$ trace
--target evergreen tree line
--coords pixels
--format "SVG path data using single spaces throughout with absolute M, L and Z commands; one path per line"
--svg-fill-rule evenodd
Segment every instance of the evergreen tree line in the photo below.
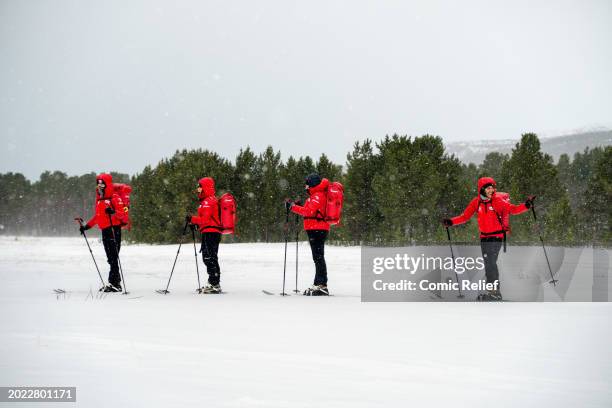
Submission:
M 459 214 L 476 194 L 476 185 L 478 177 L 489 176 L 496 179 L 499 191 L 509 192 L 514 203 L 520 203 L 530 194 L 536 194 L 537 226 L 530 213 L 511 217 L 512 243 L 535 243 L 539 232 L 550 244 L 601 244 L 609 246 L 612 239 L 609 226 L 612 209 L 612 147 L 588 149 L 571 158 L 564 154 L 555 165 L 551 156 L 542 152 L 536 134 L 524 134 L 510 154 L 489 153 L 480 165 L 462 163 L 455 157 L 446 153 L 441 138 L 428 135 L 417 137 L 394 135 L 377 142 L 369 140 L 355 143 L 344 168 L 322 155 L 316 160 L 308 156 L 283 160 L 280 153 L 271 147 L 258 154 L 248 148 L 241 150 L 233 162 L 207 150 L 182 150 L 133 176 L 113 173 L 114 182 L 127 182 L 133 186 L 131 211 L 132 229 L 126 236 L 131 241 L 150 243 L 175 243 L 184 225 L 184 215 L 195 213 L 198 203 L 195 191 L 199 178 L 209 176 L 215 178 L 218 195 L 231 191 L 238 203 L 237 235 L 225 240 L 237 242 L 274 242 L 283 240 L 286 232 L 292 233 L 302 222 L 290 215 L 289 230 L 285 227 L 285 198 L 305 200 L 304 177 L 311 172 L 344 184 L 345 196 L 342 226 L 332 229 L 330 239 L 336 243 L 356 244 L 397 245 L 447 242 L 446 232 L 439 222 L 442 218 Z M 74 216 L 91 217 L 94 202 L 95 174 L 69 177 L 63 172 L 44 172 L 38 181 L 32 183 L 19 173 L 0 174 L 0 233 L 6 235 L 75 235 Z M 475 216 L 469 223 L 452 229 L 454 241 L 475 242 L 479 239 Z
M 69 176 L 61 171 L 47 172 L 42 173 L 39 180 L 33 183 L 19 173 L 10 173 L 0 174 L 0 235 L 11 235 L 69 236 L 74 234 L 76 227 L 75 217 L 82 217 L 86 220 L 93 215 L 95 199 L 96 173 L 90 173 L 79 176 Z M 129 175 L 112 172 L 113 177 L 116 182 L 130 182 Z

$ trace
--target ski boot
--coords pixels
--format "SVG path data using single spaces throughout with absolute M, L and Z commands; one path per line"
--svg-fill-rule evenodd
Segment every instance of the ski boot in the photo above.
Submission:
M 480 295 L 479 293 L 476 300 L 479 301 L 489 301 L 489 298 L 487 293 L 481 293 Z
M 103 289 L 100 289 L 104 292 L 110 293 L 117 292 L 122 292 L 122 288 L 120 284 L 115 284 L 115 285 L 108 283 L 110 284 L 106 285 Z
M 478 301 L 502 301 L 503 299 L 501 294 L 499 290 L 493 290 L 492 291 L 488 291 L 488 292 L 483 294 L 479 294 L 477 298 Z
M 201 288 L 199 292 L 199 293 L 204 294 L 218 294 L 222 292 L 221 288 L 219 284 L 214 285 L 210 284 L 207 284 L 207 285 Z
M 329 296 L 329 292 L 327 286 L 325 285 L 313 285 L 313 286 L 305 290 L 303 294 L 305 296 Z
M 503 299 L 500 291 L 498 290 L 494 290 L 490 292 L 489 295 L 491 301 L 502 301 Z

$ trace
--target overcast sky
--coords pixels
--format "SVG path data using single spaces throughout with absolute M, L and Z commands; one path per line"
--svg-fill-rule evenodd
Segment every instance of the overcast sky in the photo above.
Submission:
M 35 180 L 43 170 L 62 170 L 71 175 L 111 169 L 133 174 L 182 148 L 207 148 L 233 160 L 240 148 L 249 145 L 259 153 L 270 143 L 284 155 L 319 155 L 323 152 L 342 165 L 354 142 L 366 138 L 377 140 L 391 133 L 418 135 L 428 133 L 442 136 L 447 141 L 518 138 L 522 132 L 533 131 L 549 136 L 592 127 L 612 127 L 612 1 L 297 1 L 172 1 L 0 0 L 0 172 L 18 171 Z

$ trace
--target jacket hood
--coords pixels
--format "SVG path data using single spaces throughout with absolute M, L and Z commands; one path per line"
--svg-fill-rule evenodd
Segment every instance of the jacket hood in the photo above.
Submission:
M 327 190 L 327 189 L 329 185 L 329 181 L 327 178 L 323 178 L 320 183 L 313 187 L 309 187 L 307 192 L 311 195 L 316 192 L 323 191 Z
M 198 195 L 200 200 L 202 200 L 211 196 L 215 196 L 215 185 L 214 180 L 210 177 L 204 177 L 199 180 L 199 185 L 202 189 L 202 192 Z
M 495 186 L 496 188 L 496 183 L 494 179 L 490 177 L 483 177 L 478 180 L 478 186 L 477 191 L 479 195 L 480 193 L 480 192 L 483 187 L 484 186 L 488 184 L 492 184 L 494 188 Z
M 113 194 L 114 190 L 114 187 L 112 179 L 112 175 L 107 173 L 102 173 L 96 176 L 96 185 L 100 179 L 101 180 L 102 180 L 106 186 L 104 190 L 104 196 L 99 198 L 111 198 Z

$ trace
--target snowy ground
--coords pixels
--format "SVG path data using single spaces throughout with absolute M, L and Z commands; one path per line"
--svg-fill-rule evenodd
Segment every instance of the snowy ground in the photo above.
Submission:
M 125 245 L 121 253 L 130 295 L 112 294 L 101 300 L 87 296 L 100 285 L 83 238 L 0 238 L 0 386 L 76 386 L 78 407 L 395 407 L 612 407 L 611 303 L 360 303 L 359 248 L 326 247 L 331 289 L 338 296 L 327 298 L 265 296 L 261 289 L 279 292 L 282 273 L 283 244 L 244 244 L 222 245 L 220 255 L 224 295 L 206 296 L 192 294 L 196 286 L 193 246 L 183 246 L 168 296 L 153 293 L 165 286 L 177 246 Z M 301 248 L 301 290 L 310 283 L 314 271 L 305 242 Z M 106 280 L 107 267 L 100 242 L 90 240 Z M 290 247 L 289 280 L 292 289 L 294 247 Z M 67 296 L 55 296 L 51 289 L 58 287 L 72 291 Z M 44 407 L 71 405 L 48 403 Z

